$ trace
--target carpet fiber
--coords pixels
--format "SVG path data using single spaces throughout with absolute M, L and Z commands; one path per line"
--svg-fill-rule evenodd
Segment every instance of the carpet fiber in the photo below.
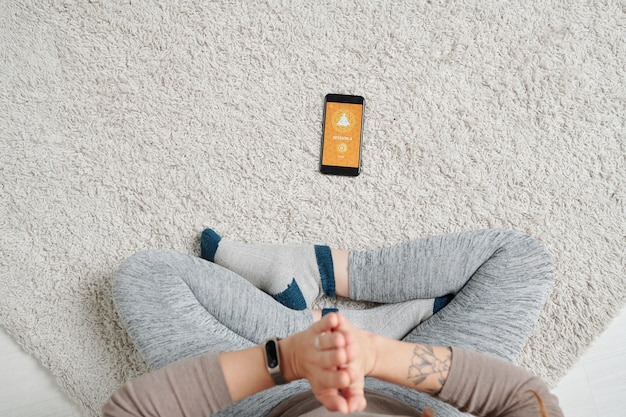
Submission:
M 197 255 L 199 232 L 209 225 L 229 239 L 259 242 L 317 242 L 343 248 L 375 248 L 433 234 L 489 227 L 513 228 L 541 239 L 551 251 L 556 265 L 556 286 L 519 363 L 554 384 L 622 306 L 626 297 L 626 72 L 626 10 L 622 1 L 573 2 L 567 1 L 422 1 L 402 2 L 319 1 L 66 1 L 7 0 L 0 7 L 0 324 L 58 377 L 60 385 L 93 416 L 117 384 L 146 369 L 120 325 L 111 301 L 110 282 L 120 262 L 138 250 L 163 247 Z M 355 179 L 318 174 L 323 96 L 330 92 L 365 95 L 366 101 L 362 175 Z

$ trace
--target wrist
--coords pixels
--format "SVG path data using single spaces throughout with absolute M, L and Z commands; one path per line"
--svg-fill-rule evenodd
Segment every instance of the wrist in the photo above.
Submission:
M 297 369 L 296 362 L 294 352 L 295 354 L 295 349 L 293 347 L 293 337 L 289 335 L 289 337 L 279 340 L 278 344 L 279 348 L 279 352 L 281 364 L 281 370 L 284 378 L 287 382 L 291 382 L 298 379 L 303 378 L 298 374 Z
M 365 375 L 368 376 L 380 379 L 380 376 L 383 375 L 383 369 L 380 367 L 384 364 L 378 359 L 385 356 L 385 352 L 388 352 L 387 347 L 388 340 L 386 337 L 373 333 L 369 333 L 368 335 L 370 339 L 369 342 L 370 349 L 368 362 L 366 364 L 366 371 Z
M 452 358 L 452 353 L 450 348 L 439 346 L 432 346 L 400 341 L 377 335 L 371 339 L 375 358 L 372 369 L 367 375 L 388 382 L 412 388 L 430 395 L 435 395 L 440 392 L 448 377 Z

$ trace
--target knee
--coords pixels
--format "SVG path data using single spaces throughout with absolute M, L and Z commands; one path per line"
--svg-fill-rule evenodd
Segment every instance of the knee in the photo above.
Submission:
M 171 276 L 176 263 L 176 259 L 182 255 L 172 251 L 162 250 L 144 250 L 133 255 L 124 261 L 119 268 L 115 275 L 112 283 L 113 299 L 116 304 L 137 297 L 145 296 L 147 292 L 159 286 L 159 278 L 165 276 Z
M 536 261 L 540 261 L 540 263 L 552 265 L 552 259 L 550 254 L 543 242 L 532 236 L 519 232 L 514 232 L 515 237 L 513 247 L 522 255 L 526 255 L 530 258 L 536 259 Z
M 510 267 L 526 270 L 530 276 L 534 277 L 535 283 L 543 283 L 547 285 L 551 285 L 554 277 L 554 268 L 552 258 L 545 244 L 536 238 L 520 232 L 511 231 L 507 240 L 503 247 L 504 251 L 509 258 Z

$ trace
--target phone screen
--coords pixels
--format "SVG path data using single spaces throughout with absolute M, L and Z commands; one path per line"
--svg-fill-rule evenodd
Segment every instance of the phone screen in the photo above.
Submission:
M 330 94 L 326 96 L 325 104 L 321 167 L 323 173 L 342 175 L 358 175 L 360 168 L 361 142 L 362 134 L 364 101 L 362 97 Z

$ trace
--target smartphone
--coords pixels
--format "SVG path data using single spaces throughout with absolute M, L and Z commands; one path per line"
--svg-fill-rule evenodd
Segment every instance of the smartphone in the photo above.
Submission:
M 325 174 L 351 176 L 358 176 L 361 168 L 361 157 L 363 122 L 363 114 L 365 102 L 362 96 L 331 94 L 327 94 L 324 101 L 323 129 L 320 164 L 320 171 Z

